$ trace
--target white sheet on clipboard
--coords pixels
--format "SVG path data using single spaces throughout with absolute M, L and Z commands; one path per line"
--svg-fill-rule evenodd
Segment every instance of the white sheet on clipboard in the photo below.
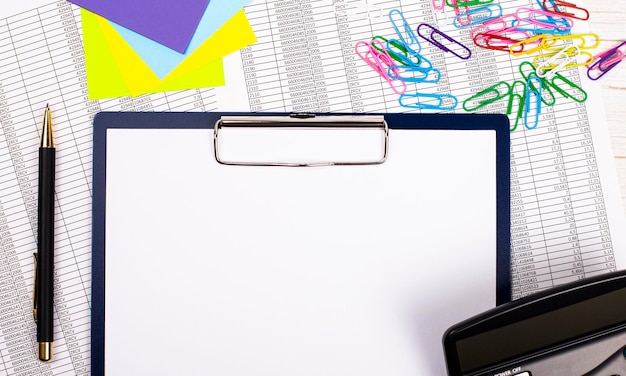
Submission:
M 211 141 L 212 130 L 168 129 L 147 130 L 109 129 L 107 134 L 105 364 L 107 374 L 317 376 L 321 375 L 404 376 L 445 374 L 441 338 L 448 325 L 495 306 L 496 250 L 496 131 L 391 130 L 389 158 L 384 164 L 371 166 L 302 168 L 225 166 L 215 163 Z

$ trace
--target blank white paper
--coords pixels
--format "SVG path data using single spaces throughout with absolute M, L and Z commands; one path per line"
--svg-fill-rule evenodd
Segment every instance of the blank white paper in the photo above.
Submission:
M 445 330 L 454 323 L 495 306 L 496 268 L 496 131 L 391 130 L 389 157 L 386 163 L 374 166 L 293 168 L 223 166 L 213 160 L 212 130 L 165 129 L 149 130 L 109 129 L 107 134 L 105 367 L 107 374 L 258 376 L 303 376 L 336 375 L 387 376 L 444 375 L 445 369 L 441 340 Z

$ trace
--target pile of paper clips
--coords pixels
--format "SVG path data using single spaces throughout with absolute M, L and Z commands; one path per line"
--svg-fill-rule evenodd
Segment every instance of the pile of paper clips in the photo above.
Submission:
M 556 102 L 555 92 L 565 98 L 583 103 L 587 98 L 587 93 L 563 74 L 566 69 L 587 66 L 587 77 L 592 80 L 599 79 L 626 58 L 626 42 L 594 56 L 590 51 L 600 45 L 600 37 L 594 33 L 580 34 L 570 34 L 575 21 L 589 20 L 589 11 L 564 0 L 535 0 L 541 9 L 521 7 L 511 14 L 504 15 L 502 6 L 491 0 L 432 0 L 433 10 L 445 13 L 446 7 L 453 9 L 455 15 L 452 24 L 458 29 L 469 28 L 469 34 L 475 45 L 481 48 L 505 52 L 517 57 L 527 57 L 533 61 L 523 61 L 518 67 L 523 80 L 515 80 L 512 84 L 503 81 L 482 90 L 463 101 L 462 108 L 469 112 L 477 111 L 497 101 L 508 100 L 507 115 L 512 117 L 511 131 L 516 130 L 521 120 L 526 129 L 535 129 L 539 123 L 542 106 L 553 106 Z M 418 36 L 443 51 L 463 60 L 469 59 L 472 55 L 471 49 L 429 24 L 421 23 L 414 29 L 399 10 L 393 8 L 388 15 L 398 37 L 388 39 L 377 36 L 368 41 L 356 42 L 355 49 L 358 56 L 387 81 L 393 91 L 399 95 L 399 104 L 406 108 L 446 111 L 456 109 L 459 100 L 452 94 L 407 92 L 407 83 L 438 83 L 442 73 L 422 54 Z

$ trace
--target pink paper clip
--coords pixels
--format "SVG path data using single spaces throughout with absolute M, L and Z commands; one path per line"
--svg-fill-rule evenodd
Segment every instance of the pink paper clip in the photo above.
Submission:
M 431 2 L 432 6 L 435 11 L 443 12 L 445 8 L 445 0 L 432 0 Z
M 588 67 L 587 75 L 590 79 L 595 81 L 602 77 L 626 58 L 626 42 L 622 42 L 621 44 L 602 53 L 594 57 L 594 63 Z
M 407 86 L 405 82 L 400 80 L 395 80 L 390 77 L 387 70 L 394 65 L 393 61 L 388 52 L 384 44 L 375 38 L 372 42 L 360 41 L 355 44 L 355 51 L 357 55 L 389 83 L 390 86 L 395 93 L 400 95 L 406 92 Z M 378 49 L 373 47 L 374 43 L 378 45 Z M 360 48 L 364 53 L 360 52 Z M 394 74 L 399 72 L 394 72 Z
M 524 22 L 550 29 L 562 32 L 572 29 L 574 23 L 573 18 L 562 15 L 555 17 L 555 13 L 548 12 L 525 7 L 517 8 L 515 15 L 520 23 Z M 546 15 L 546 19 L 551 21 L 543 21 L 538 17 Z M 519 25 L 516 23 L 515 27 L 519 29 Z
M 480 33 L 487 33 L 492 34 L 496 33 L 501 34 L 512 29 L 514 23 L 513 21 L 518 19 L 513 15 L 509 14 L 487 21 L 483 23 L 479 24 L 471 29 L 469 35 L 473 39 L 475 34 Z
M 458 24 L 464 26 L 468 26 L 471 22 L 471 15 L 467 13 L 471 12 L 470 11 L 468 6 L 465 6 L 465 8 L 464 13 L 461 13 L 460 10 L 461 6 L 456 6 L 457 4 L 457 0 L 449 0 L 449 1 L 454 7 L 455 18 L 458 20 Z M 462 18 L 464 17 L 466 18 L 463 22 Z

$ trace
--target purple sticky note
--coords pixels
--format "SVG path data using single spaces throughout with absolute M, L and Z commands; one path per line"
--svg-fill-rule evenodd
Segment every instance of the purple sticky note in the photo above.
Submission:
M 71 0 L 67 0 L 75 4 L 170 48 L 181 53 L 184 53 L 197 27 L 210 0 Z

